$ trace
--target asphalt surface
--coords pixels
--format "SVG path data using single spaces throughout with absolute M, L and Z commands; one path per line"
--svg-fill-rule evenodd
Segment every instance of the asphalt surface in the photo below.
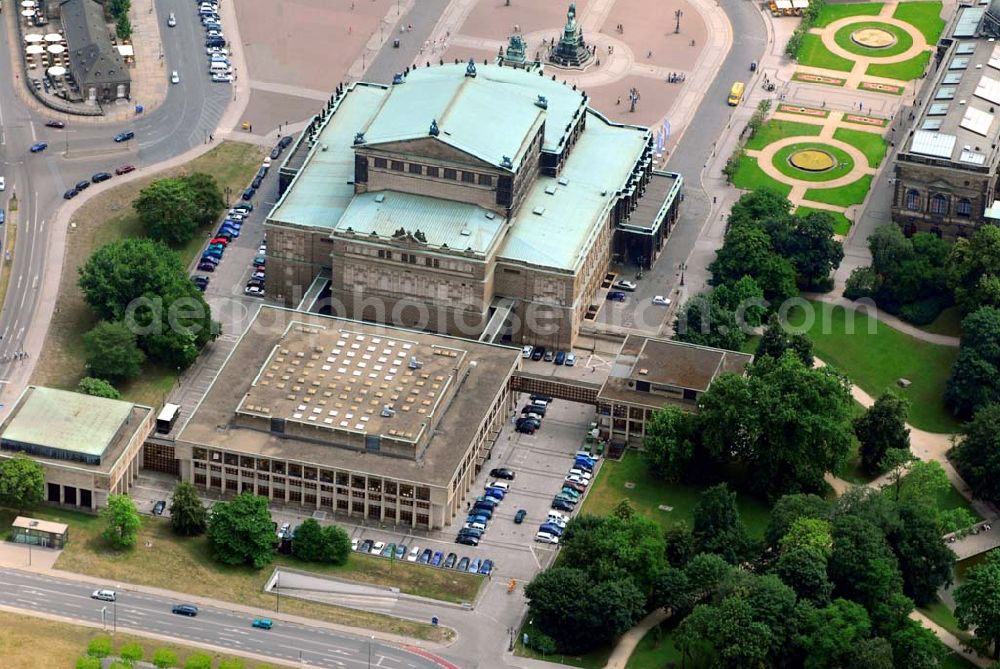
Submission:
M 164 22 L 171 11 L 179 18 L 177 28 L 162 27 L 165 71 L 178 70 L 181 83 L 169 86 L 166 98 L 160 106 L 129 123 L 103 124 L 69 118 L 65 130 L 45 128 L 45 121 L 66 116 L 24 104 L 15 87 L 24 83 L 14 78 L 15 69 L 7 56 L 0 57 L 0 174 L 6 177 L 6 191 L 0 194 L 0 204 L 8 210 L 8 197 L 18 196 L 18 236 L 9 288 L 0 316 L 0 380 L 7 378 L 17 361 L 14 355 L 24 348 L 24 335 L 35 313 L 39 290 L 46 272 L 60 272 L 60 268 L 47 268 L 44 262 L 54 215 L 62 200 L 63 193 L 79 181 L 127 163 L 139 168 L 166 160 L 204 142 L 216 126 L 233 94 L 232 85 L 211 82 L 204 46 L 204 32 L 193 3 L 176 0 L 157 0 L 157 12 Z M 112 138 L 123 130 L 134 130 L 137 138 L 126 143 L 115 143 Z M 8 31 L 0 29 L 0 48 L 3 54 L 9 54 Z M 30 154 L 29 147 L 40 140 L 50 145 L 43 153 Z
M 418 0 L 407 14 L 402 17 L 398 24 L 412 26 L 412 29 L 404 33 L 394 32 L 366 70 L 363 79 L 370 82 L 390 84 L 395 73 L 399 73 L 416 62 L 421 45 L 429 38 L 435 26 L 450 3 L 449 0 Z M 400 39 L 400 48 L 392 48 L 392 39 Z
M 434 660 L 417 655 L 401 648 L 362 636 L 346 635 L 324 629 L 275 620 L 270 631 L 251 627 L 254 616 L 200 605 L 197 617 L 171 614 L 172 607 L 185 601 L 147 594 L 126 591 L 109 584 L 103 587 L 117 590 L 118 600 L 114 603 L 90 598 L 95 586 L 56 579 L 39 574 L 3 569 L 0 573 L 0 605 L 56 615 L 90 623 L 106 623 L 107 630 L 140 630 L 152 633 L 229 648 L 236 652 L 247 652 L 278 659 L 301 661 L 303 666 L 330 667 L 441 667 Z

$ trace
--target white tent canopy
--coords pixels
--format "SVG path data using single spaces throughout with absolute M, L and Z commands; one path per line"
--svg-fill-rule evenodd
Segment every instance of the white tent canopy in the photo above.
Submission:
M 53 66 L 48 68 L 47 72 L 49 76 L 58 77 L 64 76 L 66 73 L 66 68 L 61 66 Z
M 40 45 L 36 44 L 31 44 L 26 49 L 26 53 L 30 55 L 36 55 L 44 53 L 44 47 Z
M 50 44 L 47 48 L 48 52 L 54 54 L 58 54 L 63 53 L 67 48 L 59 44 Z
M 58 33 L 49 33 L 44 36 L 45 41 L 49 42 L 53 42 L 53 43 L 62 41 L 62 36 Z
M 24 40 L 27 42 L 31 43 L 35 42 L 39 42 L 43 40 L 43 35 L 35 33 L 25 35 Z

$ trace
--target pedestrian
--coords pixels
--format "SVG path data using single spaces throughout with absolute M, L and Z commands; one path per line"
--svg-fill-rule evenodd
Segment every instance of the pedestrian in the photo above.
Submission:
M 616 106 L 620 105 L 621 103 L 621 98 L 619 95 L 616 102 Z
M 647 58 L 651 58 L 652 54 L 652 50 L 649 50 L 647 54 Z
M 214 141 L 214 134 L 210 133 L 209 136 L 210 141 Z

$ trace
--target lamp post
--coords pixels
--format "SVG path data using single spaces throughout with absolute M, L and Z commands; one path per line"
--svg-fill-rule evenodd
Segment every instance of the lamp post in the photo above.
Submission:
M 680 20 L 683 15 L 683 11 L 681 9 L 677 9 L 674 14 L 676 19 L 675 34 L 678 34 L 680 31 Z
M 369 638 L 368 651 L 368 669 L 371 669 L 371 667 L 372 645 L 375 637 L 372 634 Z
M 280 600 L 280 588 L 279 583 L 280 577 L 280 573 L 276 577 L 274 586 L 273 586 L 276 596 L 276 607 L 275 609 L 276 613 L 279 612 Z
M 27 532 L 27 536 L 26 540 L 28 545 L 29 561 L 29 568 L 32 564 L 32 538 L 31 529 L 37 527 L 38 523 L 37 519 L 29 522 L 29 526 Z

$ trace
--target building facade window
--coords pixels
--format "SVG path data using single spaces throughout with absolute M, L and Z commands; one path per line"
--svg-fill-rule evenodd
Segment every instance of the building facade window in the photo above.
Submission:
M 410 163 L 408 167 L 408 172 L 412 174 L 422 174 L 422 165 L 414 163 Z
M 445 168 L 443 172 L 443 178 L 451 180 L 456 180 L 457 176 L 456 170 L 454 169 Z
M 937 215 L 946 215 L 948 212 L 949 206 L 948 198 L 941 194 L 936 194 L 930 198 L 930 213 Z
M 493 178 L 491 175 L 481 174 L 478 177 L 478 181 L 479 185 L 491 187 L 493 184 Z
M 432 177 L 439 177 L 440 171 L 439 167 L 432 166 L 428 166 L 426 172 L 427 176 Z
M 970 200 L 966 199 L 961 199 L 957 204 L 956 208 L 956 212 L 958 216 L 963 217 L 970 217 L 972 212 L 972 204 Z
M 429 267 L 438 268 L 440 267 L 440 263 L 439 259 L 433 259 L 429 257 L 425 257 L 425 265 Z
M 400 172 L 404 170 L 404 164 L 402 161 L 398 161 L 392 160 L 390 166 L 393 171 L 400 171 Z
M 383 169 L 387 167 L 387 160 L 384 158 L 374 158 L 374 167 L 379 168 L 383 168 Z
M 905 198 L 905 205 L 908 210 L 916 211 L 920 209 L 920 195 L 918 191 L 910 189 L 912 190 L 907 191 Z
M 464 171 L 463 170 L 461 180 L 466 183 L 475 183 L 476 179 L 475 173 Z

